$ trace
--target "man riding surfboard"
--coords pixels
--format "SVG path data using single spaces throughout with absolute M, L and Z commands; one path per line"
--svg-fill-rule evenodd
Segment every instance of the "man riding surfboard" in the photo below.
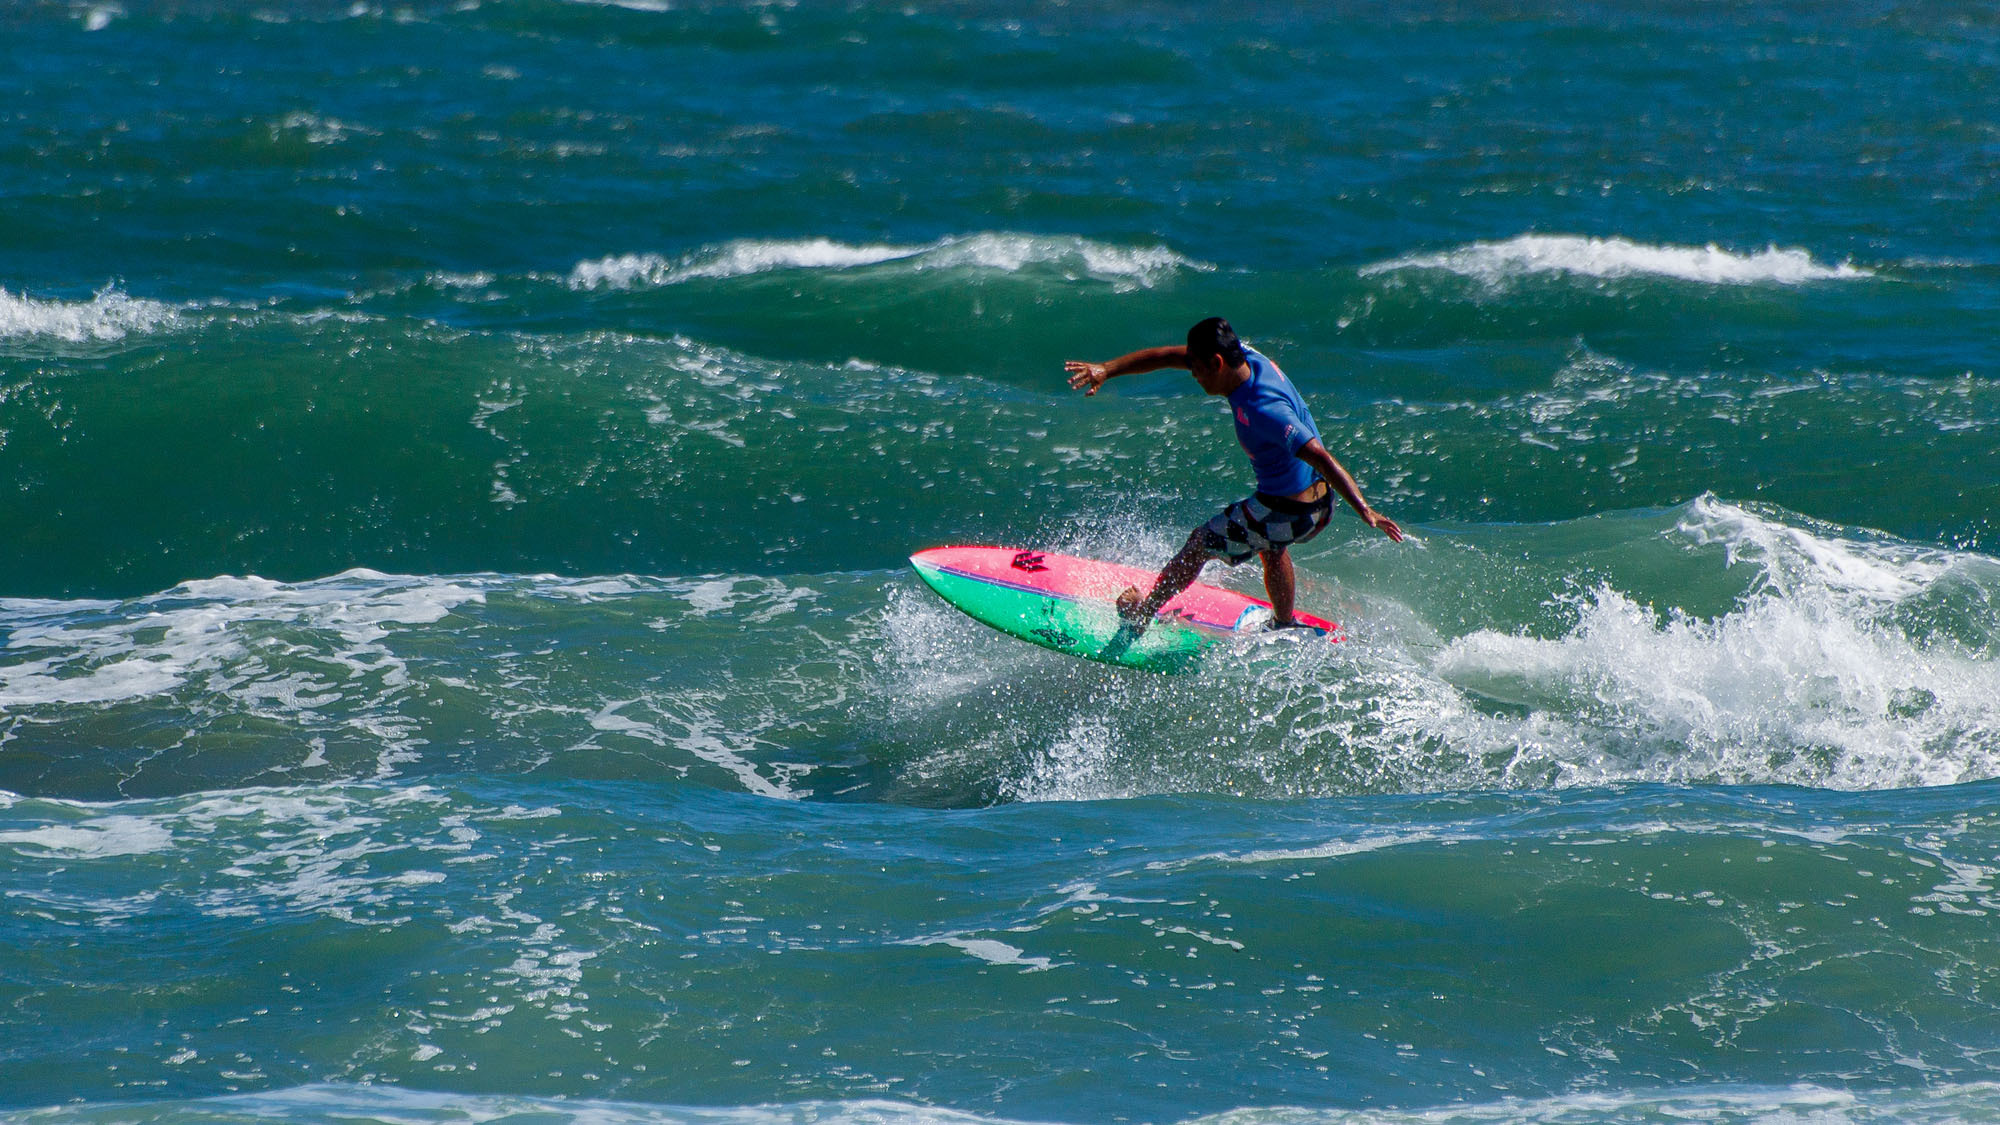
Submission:
M 1368 505 L 1351 475 L 1325 448 L 1303 398 L 1275 363 L 1240 341 L 1226 319 L 1212 316 L 1189 329 L 1186 345 L 1148 348 L 1102 363 L 1068 360 L 1069 385 L 1092 396 L 1109 378 L 1170 368 L 1188 369 L 1207 395 L 1228 397 L 1238 439 L 1253 464 L 1257 489 L 1194 530 L 1145 595 L 1130 587 L 1118 599 L 1119 612 L 1136 631 L 1143 631 L 1162 607 L 1192 583 L 1211 558 L 1222 558 L 1232 567 L 1260 554 L 1275 627 L 1292 625 L 1296 579 L 1287 548 L 1314 538 L 1329 523 L 1334 491 L 1370 526 L 1401 542 L 1401 527 Z

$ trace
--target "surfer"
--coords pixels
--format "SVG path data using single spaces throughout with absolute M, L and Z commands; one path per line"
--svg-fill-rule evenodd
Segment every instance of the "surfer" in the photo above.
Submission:
M 1102 363 L 1068 360 L 1069 385 L 1092 396 L 1109 378 L 1170 368 L 1188 369 L 1207 395 L 1227 396 L 1239 441 L 1253 464 L 1256 492 L 1232 504 L 1192 532 L 1144 597 L 1129 587 L 1118 598 L 1118 612 L 1136 631 L 1143 632 L 1161 607 L 1193 583 L 1210 558 L 1222 558 L 1232 567 L 1260 554 L 1275 627 L 1292 626 L 1296 578 L 1287 548 L 1310 540 L 1328 525 L 1335 491 L 1371 526 L 1398 542 L 1405 538 L 1398 524 L 1369 506 L 1351 475 L 1324 447 L 1310 413 L 1295 387 L 1272 361 L 1241 342 L 1226 319 L 1212 316 L 1189 329 L 1186 345 L 1148 348 Z

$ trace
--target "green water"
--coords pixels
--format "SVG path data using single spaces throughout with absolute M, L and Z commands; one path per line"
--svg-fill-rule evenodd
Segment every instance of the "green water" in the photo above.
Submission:
M 11 1123 L 915 1122 L 1950 1121 L 1997 1118 L 2000 651 L 2000 274 L 1993 129 L 2000 25 L 1978 10 L 1854 3 L 1760 7 L 1069 4 L 35 3 L 0 11 L 0 950 L 0 1114 Z M 1149 677 L 1020 644 L 943 605 L 905 562 L 937 543 L 992 542 L 1155 566 L 1251 480 L 1226 414 L 1171 371 L 1076 395 L 1061 365 L 1169 342 L 1216 313 L 1284 367 L 1371 501 L 1414 534 L 1399 546 L 1346 517 L 1297 553 L 1301 607 L 1346 626 L 1331 652 L 1215 651 L 1187 676 Z M 1251 569 L 1205 576 L 1256 593 Z

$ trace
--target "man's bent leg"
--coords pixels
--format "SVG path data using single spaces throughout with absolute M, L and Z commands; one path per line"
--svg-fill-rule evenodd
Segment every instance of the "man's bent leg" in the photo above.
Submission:
M 1118 599 L 1120 613 L 1141 632 L 1150 623 L 1159 609 L 1193 583 L 1211 556 L 1205 544 L 1205 528 L 1196 528 L 1181 549 L 1164 567 L 1149 594 L 1142 600 L 1137 600 L 1137 589 L 1130 589 Z
M 1274 624 L 1287 627 L 1293 623 L 1293 611 L 1295 600 L 1295 574 L 1288 550 L 1280 549 L 1262 552 L 1265 585 L 1272 606 Z

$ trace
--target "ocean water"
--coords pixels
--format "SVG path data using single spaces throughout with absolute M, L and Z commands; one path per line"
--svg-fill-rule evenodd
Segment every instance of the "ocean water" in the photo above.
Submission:
M 2000 20 L 1976 6 L 1872 3 L 876 3 L 25 0 L 0 9 L 0 1125 L 881 1125 L 2000 1121 Z M 1159 678 L 1070 660 L 992 633 L 938 602 L 903 561 L 940 542 L 1012 543 L 1154 565 L 1250 478 L 1223 411 L 1170 371 L 1071 393 L 1060 365 L 1164 342 L 1221 313 L 1303 388 L 1335 453 L 1413 538 L 1395 545 L 1345 515 L 1297 556 L 1303 606 L 1345 623 L 1347 643 L 1222 649 L 1192 676 Z M 1209 577 L 1254 592 L 1254 567 Z

